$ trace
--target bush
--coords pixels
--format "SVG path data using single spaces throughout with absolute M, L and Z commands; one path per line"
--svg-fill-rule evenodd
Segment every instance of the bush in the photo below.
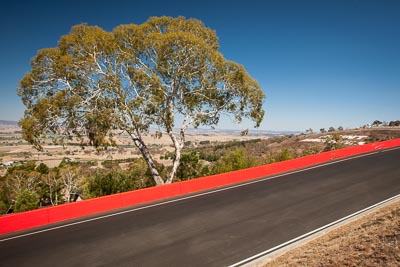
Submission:
M 293 159 L 293 157 L 289 150 L 287 148 L 283 150 L 277 158 L 276 160 L 279 161 L 284 161 L 288 160 Z
M 46 164 L 42 163 L 41 163 L 36 167 L 36 171 L 42 174 L 48 174 L 49 172 L 49 168 Z
M 196 152 L 191 151 L 193 152 L 186 152 L 182 153 L 180 165 L 177 171 L 176 178 L 176 179 L 181 180 L 185 180 L 201 176 L 201 173 L 202 165 L 199 161 L 200 159 L 199 154 L 200 153 Z
M 7 169 L 7 173 L 11 174 L 12 173 L 15 171 L 25 171 L 29 172 L 34 171 L 36 167 L 36 163 L 34 161 L 30 161 L 28 162 L 23 164 L 17 165 L 12 166 Z
M 245 153 L 244 149 L 240 148 L 237 148 L 226 155 L 222 157 L 216 162 L 215 169 L 215 173 L 222 173 L 232 171 L 239 170 L 256 166 L 260 165 L 262 163 L 259 158 L 253 156 L 247 155 Z
M 17 195 L 15 203 L 15 211 L 18 212 L 26 211 L 31 210 L 38 208 L 39 204 L 39 196 L 37 193 L 27 190 L 23 190 L 22 192 Z
M 339 134 L 333 134 L 326 137 L 324 144 L 325 142 L 325 147 L 324 151 L 330 151 L 342 148 L 346 147 L 345 146 L 345 145 L 342 138 Z

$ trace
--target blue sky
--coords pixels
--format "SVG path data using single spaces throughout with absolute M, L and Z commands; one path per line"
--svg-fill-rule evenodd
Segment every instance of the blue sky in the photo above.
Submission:
M 157 1 L 92 1 L 60 0 L 56 1 L 13 1 L 2 5 L 0 13 L 1 31 L 0 54 L 0 120 L 19 120 L 23 115 L 24 107 L 15 92 L 19 81 L 30 68 L 29 61 L 40 48 L 55 47 L 61 35 L 67 34 L 72 26 L 81 23 L 100 26 L 110 31 L 119 24 L 142 23 L 150 16 L 181 16 L 200 19 L 209 27 L 215 30 L 220 40 L 220 49 L 226 58 L 244 65 L 248 71 L 260 84 L 267 96 L 265 103 L 266 116 L 260 130 L 304 130 L 311 127 L 315 130 L 332 126 L 357 127 L 377 119 L 387 121 L 400 119 L 400 1 L 366 1 L 362 0 L 326 1 L 262 1 L 258 0 L 234 1 Z M 242 128 L 224 121 L 219 128 Z

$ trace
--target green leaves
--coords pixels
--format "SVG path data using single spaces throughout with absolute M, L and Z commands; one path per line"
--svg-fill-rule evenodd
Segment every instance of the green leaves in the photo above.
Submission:
M 24 76 L 19 85 L 18 92 L 27 108 L 24 118 L 20 121 L 26 140 L 40 148 L 39 138 L 42 133 L 50 132 L 69 136 L 73 134 L 79 138 L 86 135 L 91 145 L 98 146 L 106 146 L 113 144 L 112 131 L 116 129 L 129 133 L 133 139 L 142 143 L 141 134 L 148 131 L 150 126 L 156 126 L 168 132 L 172 142 L 185 142 L 175 138 L 172 129 L 178 126 L 175 121 L 176 115 L 185 118 L 181 128 L 180 138 L 184 139 L 184 131 L 190 126 L 212 126 L 217 124 L 222 113 L 231 113 L 239 123 L 244 117 L 254 121 L 256 128 L 261 123 L 264 113 L 262 106 L 264 95 L 258 83 L 248 74 L 243 66 L 225 59 L 219 51 L 218 39 L 214 31 L 206 27 L 201 21 L 193 19 L 162 17 L 153 17 L 141 25 L 119 25 L 112 32 L 108 32 L 97 26 L 90 26 L 83 24 L 72 27 L 70 33 L 61 37 L 57 47 L 41 49 L 31 61 L 32 70 Z
M 31 210 L 38 208 L 39 204 L 39 196 L 37 193 L 27 190 L 23 191 L 17 195 L 15 202 L 15 211 L 18 212 L 26 211 Z

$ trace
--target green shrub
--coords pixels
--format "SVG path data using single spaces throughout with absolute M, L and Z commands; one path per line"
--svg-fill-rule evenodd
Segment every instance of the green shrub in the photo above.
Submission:
M 38 208 L 39 204 L 39 195 L 36 193 L 28 190 L 24 190 L 16 196 L 15 206 L 14 211 L 19 212 L 31 210 Z

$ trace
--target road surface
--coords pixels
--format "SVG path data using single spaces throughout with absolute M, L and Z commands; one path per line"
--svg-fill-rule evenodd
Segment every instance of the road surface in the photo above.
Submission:
M 0 266 L 7 266 L 226 266 L 237 262 L 341 218 L 345 216 L 400 193 L 400 148 L 390 150 L 338 162 L 278 177 L 199 196 L 192 197 L 146 208 L 138 209 L 120 214 L 17 238 L 4 240 L 11 235 L 0 236 Z

